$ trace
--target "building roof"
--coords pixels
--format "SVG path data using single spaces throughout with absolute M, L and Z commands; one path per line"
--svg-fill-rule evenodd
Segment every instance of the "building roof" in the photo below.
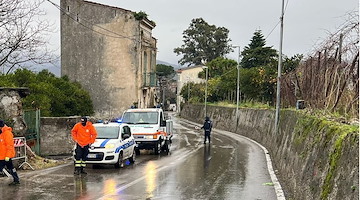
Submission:
M 117 7 L 103 4 L 98 3 L 89 1 L 84 1 L 84 3 L 91 4 L 98 6 L 101 6 L 110 8 L 117 9 L 127 12 L 136 13 L 133 11 L 122 8 Z M 146 25 L 152 29 L 157 25 L 152 21 L 150 20 L 146 17 L 147 18 L 142 19 L 141 22 L 145 25 Z
M 117 7 L 107 5 L 94 2 L 88 1 L 84 1 L 84 3 L 92 4 L 100 6 L 102 6 L 110 8 L 118 9 L 128 12 L 133 12 L 133 11 Z
M 177 70 L 177 73 L 181 73 L 183 71 L 196 68 L 201 68 L 204 66 L 202 65 L 197 65 L 188 67 L 180 68 Z

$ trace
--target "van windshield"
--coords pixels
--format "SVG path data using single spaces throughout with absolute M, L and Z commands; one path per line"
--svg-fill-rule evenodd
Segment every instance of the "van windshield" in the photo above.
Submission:
M 120 127 L 118 126 L 112 126 L 114 127 L 109 126 L 99 127 L 95 126 L 95 128 L 97 132 L 97 139 L 117 139 L 119 136 Z
M 125 112 L 122 121 L 123 123 L 132 124 L 157 124 L 158 122 L 158 112 Z

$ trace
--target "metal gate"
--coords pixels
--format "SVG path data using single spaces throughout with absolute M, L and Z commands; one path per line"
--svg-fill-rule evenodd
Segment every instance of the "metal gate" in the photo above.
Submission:
M 27 128 L 25 135 L 26 141 L 27 141 L 27 145 L 38 155 L 40 155 L 40 109 L 34 109 L 30 110 L 24 110 L 24 120 L 26 124 Z

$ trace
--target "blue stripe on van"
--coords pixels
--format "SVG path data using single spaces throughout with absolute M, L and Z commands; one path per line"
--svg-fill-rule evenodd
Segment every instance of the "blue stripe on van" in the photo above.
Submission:
M 101 144 L 100 147 L 105 147 L 105 145 L 106 145 L 109 140 L 110 142 L 110 139 L 108 139 L 104 140 Z
M 115 153 L 119 153 L 121 149 L 125 149 L 135 144 L 134 140 L 131 140 L 131 141 L 127 143 L 116 148 Z

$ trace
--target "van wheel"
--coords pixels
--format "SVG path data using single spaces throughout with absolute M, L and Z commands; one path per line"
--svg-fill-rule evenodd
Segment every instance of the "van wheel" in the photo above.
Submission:
M 135 151 L 136 155 L 140 155 L 140 149 L 136 148 L 135 147 Z
M 135 148 L 132 155 L 129 159 L 130 163 L 134 163 L 136 159 L 136 151 Z
M 124 153 L 120 152 L 118 160 L 116 164 L 115 163 L 115 168 L 122 168 L 124 165 L 123 158 L 123 154 Z
M 154 151 L 155 155 L 159 155 L 161 152 L 161 142 L 159 142 L 161 141 L 157 142 L 156 147 L 155 145 Z
M 93 164 L 92 167 L 92 169 L 99 169 L 101 167 L 99 165 Z

